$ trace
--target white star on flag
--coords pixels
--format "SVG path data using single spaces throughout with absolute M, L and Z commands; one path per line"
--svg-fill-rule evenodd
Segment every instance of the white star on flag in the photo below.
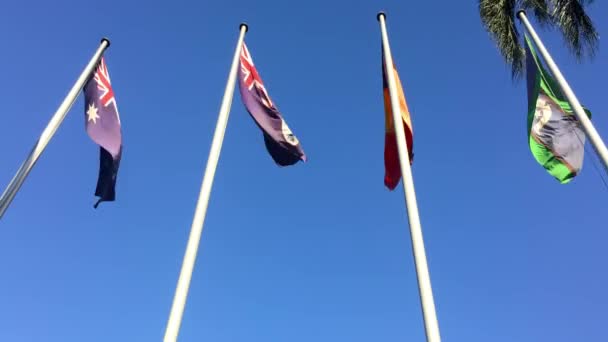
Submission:
M 87 113 L 88 117 L 87 120 L 89 121 L 93 121 L 93 122 L 95 125 L 98 118 L 99 120 L 98 109 L 93 105 L 95 104 L 90 104 L 88 109 L 86 113 Z

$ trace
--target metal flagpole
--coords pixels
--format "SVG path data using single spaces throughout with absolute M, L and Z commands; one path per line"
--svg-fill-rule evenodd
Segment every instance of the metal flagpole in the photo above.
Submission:
M 227 124 L 233 96 L 241 51 L 245 34 L 249 28 L 246 23 L 240 23 L 240 33 L 228 78 L 223 99 L 221 105 L 214 135 L 199 196 L 183 261 L 164 338 L 164 342 L 175 342 L 178 336 L 189 287 L 196 258 L 211 191 L 214 177 L 218 162 Z
M 71 107 L 76 100 L 85 83 L 97 65 L 106 48 L 110 46 L 110 41 L 106 38 L 102 38 L 100 45 L 95 53 L 51 119 L 26 159 L 20 167 L 0 198 L 0 219 L 2 218 L 8 207 L 19 190 L 26 178 L 51 139 L 54 135 L 69 111 Z
M 533 39 L 535 44 L 540 52 L 571 106 L 577 119 L 580 123 L 596 152 L 602 161 L 606 171 L 608 172 L 608 150 L 601 137 L 584 111 L 579 101 L 539 37 L 527 18 L 525 11 L 520 10 L 517 15 Z
M 421 302 L 424 320 L 427 342 L 441 342 L 440 334 L 431 285 L 419 215 L 412 174 L 411 171 L 405 132 L 402 124 L 397 124 L 402 122 L 401 113 L 394 74 L 392 71 L 393 61 L 388 39 L 385 20 L 387 15 L 383 12 L 379 12 L 377 16 L 381 29 L 384 54 L 389 92 L 398 148 L 400 165 L 402 174 L 405 197 L 408 215 L 413 252 L 417 275 L 419 291 Z

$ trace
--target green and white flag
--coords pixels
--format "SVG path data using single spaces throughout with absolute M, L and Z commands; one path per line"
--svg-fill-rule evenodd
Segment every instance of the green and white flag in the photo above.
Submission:
M 582 169 L 584 154 L 585 135 L 566 98 L 563 94 L 558 84 L 552 76 L 549 71 L 545 70 L 527 35 L 525 39 L 528 98 L 528 125 L 529 143 L 532 153 L 537 161 L 553 176 L 563 184 L 567 183 L 573 179 Z M 585 109 L 587 115 L 591 118 L 591 113 Z

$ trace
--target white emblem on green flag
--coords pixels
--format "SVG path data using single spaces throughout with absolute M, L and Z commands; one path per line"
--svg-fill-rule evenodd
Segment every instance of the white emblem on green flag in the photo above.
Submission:
M 568 183 L 581 171 L 583 162 L 584 152 L 585 135 L 568 102 L 550 73 L 544 69 L 529 40 L 526 35 L 526 61 L 528 93 L 528 123 L 529 145 L 535 158 L 548 172 L 562 183 Z M 586 111 L 590 118 L 590 112 Z

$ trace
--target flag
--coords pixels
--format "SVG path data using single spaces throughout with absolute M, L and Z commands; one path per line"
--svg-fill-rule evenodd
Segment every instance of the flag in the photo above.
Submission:
M 259 74 L 254 64 L 251 56 L 244 42 L 243 44 L 240 57 L 239 80 L 239 87 L 242 100 L 247 110 L 256 123 L 263 132 L 264 140 L 267 150 L 275 162 L 281 166 L 286 166 L 294 164 L 300 160 L 306 161 L 306 156 L 301 146 L 299 141 L 290 129 L 275 105 L 270 98 Z
M 85 100 L 85 124 L 86 130 L 91 139 L 100 146 L 100 166 L 98 180 L 95 195 L 99 197 L 98 201 L 95 205 L 95 209 L 103 201 L 114 201 L 116 180 L 122 152 L 122 146 L 121 127 L 119 115 L 107 67 L 104 58 L 102 57 L 96 69 L 87 82 L 84 88 Z
M 563 184 L 570 182 L 582 169 L 584 150 L 585 135 L 571 107 L 556 81 L 549 72 L 545 70 L 528 37 L 526 35 L 526 59 L 528 102 L 528 114 L 527 119 L 528 139 L 531 151 L 536 160 L 554 177 Z M 585 109 L 587 114 L 590 118 L 592 114 Z
M 385 146 L 384 151 L 385 173 L 384 182 L 385 186 L 391 190 L 395 189 L 399 182 L 401 177 L 401 170 L 399 162 L 399 157 L 395 129 L 393 122 L 393 116 L 388 85 L 387 72 L 384 56 L 384 46 L 382 49 L 383 92 L 384 96 L 385 118 Z M 401 114 L 402 123 L 404 128 L 410 164 L 413 162 L 413 133 L 410 115 L 401 84 L 397 71 L 393 63 L 391 70 L 395 78 L 399 101 L 399 106 Z

